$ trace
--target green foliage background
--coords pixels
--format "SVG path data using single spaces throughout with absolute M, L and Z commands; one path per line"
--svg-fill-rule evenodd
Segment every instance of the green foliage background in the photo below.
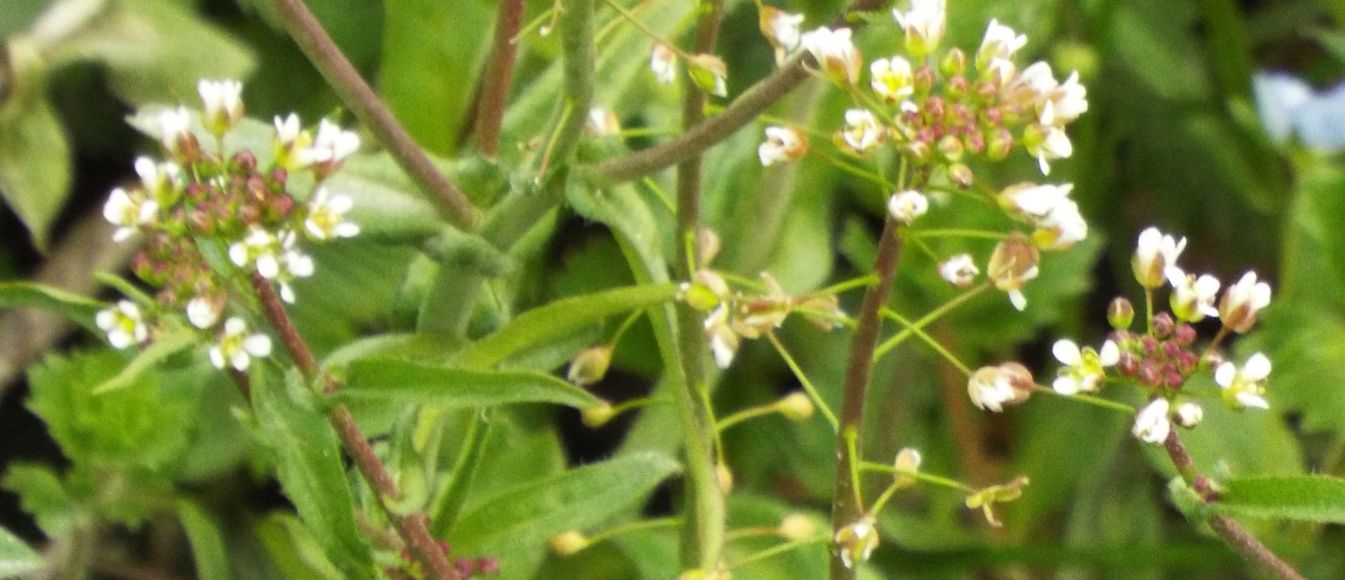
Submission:
M 545 551 L 546 538 L 569 529 L 599 530 L 644 514 L 667 515 L 678 502 L 677 421 L 662 388 L 657 340 L 643 319 L 623 341 L 595 395 L 616 402 L 653 394 L 655 404 L 596 432 L 581 426 L 578 411 L 591 396 L 550 379 L 574 353 L 610 334 L 629 309 L 666 301 L 668 286 L 646 294 L 585 296 L 634 283 L 663 283 L 672 252 L 671 172 L 603 191 L 576 186 L 512 247 L 482 249 L 460 239 L 436 254 L 404 243 L 407 217 L 428 212 L 409 181 L 380 153 L 354 159 L 332 185 L 355 198 L 365 237 L 315 251 L 318 275 L 296 283 L 298 325 L 327 366 L 349 372 L 353 390 L 344 396 L 396 472 L 410 499 L 457 516 L 442 530 L 460 552 L 501 558 L 505 578 L 667 578 L 678 560 L 675 530 L 634 532 L 562 560 Z M 1345 74 L 1345 4 L 1331 0 L 1058 0 L 949 0 L 949 44 L 974 48 L 991 16 L 1030 35 L 1026 54 L 1081 73 L 1091 107 L 1071 131 L 1076 154 L 1056 167 L 1051 180 L 1069 180 L 1091 228 L 1088 242 L 1047 259 L 1022 315 L 997 294 L 981 298 L 931 330 L 972 364 L 1018 358 L 1045 378 L 1055 368 L 1047 347 L 1058 336 L 1097 342 L 1106 331 L 1102 308 L 1115 295 L 1137 296 L 1127 263 L 1137 231 L 1151 224 L 1190 238 L 1184 264 L 1229 280 L 1252 268 L 1271 280 L 1277 296 L 1259 332 L 1233 345 L 1238 354 L 1264 350 L 1274 362 L 1267 412 L 1234 413 L 1212 404 L 1188 442 L 1202 469 L 1218 478 L 1345 473 L 1345 174 L 1336 155 L 1270 141 L 1256 118 L 1250 82 L 1255 69 L 1287 70 L 1325 86 Z M 39 555 L 96 564 L 102 557 L 204 578 L 359 577 L 389 563 L 354 523 L 377 517 L 362 481 L 346 477 L 336 440 L 297 376 L 257 381 L 256 415 L 195 347 L 103 396 L 92 392 L 130 360 L 84 332 L 37 360 L 4 360 L 28 368 L 26 381 L 0 386 L 1 522 L 0 577 L 38 567 Z M 925 468 L 985 486 L 1023 473 L 1033 482 L 992 531 L 952 493 L 935 487 L 903 494 L 878 523 L 884 537 L 867 577 L 965 578 L 979 575 L 1081 578 L 1220 577 L 1249 574 L 1236 555 L 1184 520 L 1181 498 L 1168 499 L 1169 465 L 1134 442 L 1124 417 L 1044 396 L 1000 416 L 972 410 L 961 378 L 914 340 L 885 358 L 875 371 L 867 453 L 885 459 L 905 445 L 924 450 Z M 156 148 L 122 121 L 137 107 L 194 101 L 197 78 L 244 77 L 249 117 L 263 120 L 288 111 L 353 121 L 260 1 L 106 0 L 88 27 L 26 60 L 20 43 L 48 1 L 8 0 L 0 12 L 0 37 L 10 39 L 11 68 L 0 79 L 1 280 L 24 279 L 58 255 L 60 242 L 130 171 L 133 156 Z M 464 137 L 490 39 L 496 3 L 480 0 L 311 0 L 308 4 L 410 132 L 482 206 L 527 178 L 520 165 L 542 138 L 560 89 L 557 38 L 531 34 L 522 41 L 498 165 L 476 160 Z M 724 241 L 716 267 L 748 276 L 767 270 L 796 294 L 865 273 L 872 261 L 884 194 L 815 159 L 767 173 L 756 160 L 759 127 L 750 125 L 705 156 L 705 221 Z M 810 513 L 824 527 L 834 466 L 831 430 L 820 418 L 797 424 L 772 415 L 726 431 L 724 444 L 736 486 L 728 502 L 732 528 L 774 526 L 788 513 Z M 655 84 L 645 68 L 648 40 L 623 25 L 601 42 L 596 102 L 616 110 L 626 128 L 679 126 L 679 90 Z M 412 334 L 433 270 L 449 266 L 487 280 L 468 324 L 468 338 L 487 336 L 524 312 L 569 296 L 584 306 L 536 314 L 534 329 L 470 344 Z M 1312 578 L 1345 574 L 1345 532 L 1338 525 L 1266 520 L 1254 506 L 1277 486 L 1237 480 L 1250 509 L 1226 508 Z M 721 416 L 799 388 L 792 375 L 766 343 L 749 343 L 713 392 Z M 730 98 L 774 70 L 752 3 L 730 0 L 719 51 L 728 63 Z M 835 407 L 849 336 L 790 321 L 780 336 Z M 953 296 L 926 256 L 908 251 L 891 306 L 917 316 Z M 830 131 L 847 105 L 844 96 L 813 80 L 771 111 Z M 733 570 L 735 578 L 811 578 L 825 575 L 825 549 L 815 545 Z M 670 38 L 685 38 L 692 2 L 648 0 L 640 17 Z M 1295 519 L 1341 522 L 1340 489 L 1304 491 L 1328 503 L 1296 506 Z M 1036 164 L 1025 156 L 977 175 L 990 184 L 1032 179 Z M 818 26 L 841 9 L 837 1 L 783 4 Z M 858 43 L 872 57 L 900 41 L 892 28 L 870 27 Z M 740 560 L 772 543 L 751 538 L 729 544 L 728 561 Z M 933 224 L 995 219 L 936 208 L 926 218 Z M 480 468 L 463 479 L 463 448 L 483 440 Z M 620 145 L 596 140 L 582 144 L 581 158 L 610 156 Z M 433 421 L 405 408 L 443 396 Z M 493 381 L 513 381 L 515 399 L 492 398 Z M 460 364 L 450 375 L 397 360 Z M 445 394 L 440 387 L 466 382 L 480 388 Z M 377 383 L 391 376 L 404 388 L 391 393 Z M 528 2 L 529 20 L 551 5 Z M 990 241 L 963 247 L 986 256 Z

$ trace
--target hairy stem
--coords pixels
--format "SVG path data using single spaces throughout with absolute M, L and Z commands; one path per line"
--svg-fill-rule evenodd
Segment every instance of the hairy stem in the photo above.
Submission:
M 683 302 L 675 307 L 683 370 L 685 376 L 683 400 L 689 403 L 682 425 L 688 451 L 687 457 L 689 477 L 685 480 L 688 517 L 684 517 L 681 554 L 683 568 L 698 569 L 710 575 L 718 569 L 725 532 L 725 506 L 715 467 L 714 452 L 717 432 L 713 412 L 708 403 L 707 356 L 700 314 Z M 677 169 L 677 223 L 676 236 L 678 252 L 675 270 L 677 279 L 688 280 L 701 259 L 699 246 L 701 181 L 701 158 L 694 154 L 684 158 Z M 699 21 L 692 50 L 696 53 L 713 53 L 723 16 L 723 0 L 706 0 Z M 697 88 L 687 84 L 682 110 L 684 131 L 693 131 L 704 122 L 705 94 Z
M 329 411 L 329 419 L 347 453 L 352 459 L 363 477 L 376 492 L 379 503 L 417 559 L 435 578 L 456 580 L 460 577 L 448 561 L 447 556 L 438 546 L 428 530 L 428 518 L 420 512 L 400 516 L 388 508 L 387 501 L 397 501 L 401 494 L 395 481 L 387 470 L 345 406 L 337 403 Z M 303 376 L 310 383 L 319 378 L 319 370 L 314 355 L 293 324 L 282 302 L 269 282 L 254 272 L 251 276 L 252 286 L 270 323 Z M 322 377 L 324 382 L 323 393 L 333 393 L 339 385 L 332 377 Z
M 720 114 L 686 131 L 676 139 L 615 159 L 600 163 L 588 169 L 593 176 L 608 182 L 624 182 L 651 174 L 691 158 L 723 140 L 747 124 L 809 78 L 808 66 L 814 63 L 810 56 L 803 55 L 790 61 L 774 73 L 763 79 L 744 92 Z M 886 0 L 857 0 L 847 11 L 871 11 L 881 7 Z M 861 23 L 848 23 L 843 13 L 833 21 L 832 26 L 843 25 L 858 29 Z
M 1215 515 L 1208 520 L 1209 525 L 1223 541 L 1251 562 L 1261 567 L 1275 577 L 1288 580 L 1302 580 L 1303 576 L 1290 565 L 1281 559 L 1233 519 L 1225 516 Z M 1200 473 L 1191 456 L 1174 428 L 1164 442 L 1164 446 L 1172 462 L 1187 485 L 1198 486 L 1207 485 L 1205 476 Z
M 517 50 L 514 38 L 520 31 L 526 0 L 501 0 L 498 10 L 491 55 L 485 69 L 485 76 L 476 112 L 475 141 L 478 152 L 487 157 L 495 157 L 498 151 L 501 127 L 508 96 Z
M 896 220 L 889 215 L 885 220 L 874 268 L 878 278 L 877 283 L 866 290 L 857 318 L 857 324 L 845 373 L 841 418 L 841 432 L 837 437 L 836 447 L 837 463 L 832 511 L 833 529 L 840 529 L 854 522 L 861 514 L 863 507 L 856 499 L 859 495 L 851 476 L 862 456 L 862 447 L 860 438 L 867 388 L 870 380 L 881 320 L 880 313 L 891 292 L 901 248 L 901 241 Z M 854 570 L 846 566 L 837 552 L 833 551 L 831 559 L 831 579 L 849 579 L 854 577 Z M 853 439 L 848 442 L 845 433 L 854 433 Z
M 353 113 L 365 123 L 398 163 L 428 195 L 444 217 L 463 229 L 471 229 L 475 220 L 473 207 L 464 194 L 439 171 L 421 148 L 395 118 L 387 107 L 340 50 L 301 0 L 271 0 L 271 5 L 279 16 L 287 32 Z

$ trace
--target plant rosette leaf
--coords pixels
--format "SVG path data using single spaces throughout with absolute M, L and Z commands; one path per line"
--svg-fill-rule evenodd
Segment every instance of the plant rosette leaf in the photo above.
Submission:
M 44 564 L 42 557 L 18 538 L 6 529 L 0 528 L 0 577 L 8 578 L 21 576 L 39 570 Z

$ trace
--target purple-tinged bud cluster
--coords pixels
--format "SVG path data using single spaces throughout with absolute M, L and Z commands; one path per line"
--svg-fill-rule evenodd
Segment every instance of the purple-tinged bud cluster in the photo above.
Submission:
M 1154 316 L 1152 323 L 1153 334 L 1146 334 L 1123 330 L 1114 331 L 1109 337 L 1120 347 L 1122 353 L 1117 367 L 1122 376 L 1136 379 L 1143 385 L 1151 389 L 1165 389 L 1175 393 L 1199 367 L 1199 354 L 1192 348 L 1198 336 L 1194 327 L 1189 324 L 1176 322 L 1169 313 L 1161 313 Z

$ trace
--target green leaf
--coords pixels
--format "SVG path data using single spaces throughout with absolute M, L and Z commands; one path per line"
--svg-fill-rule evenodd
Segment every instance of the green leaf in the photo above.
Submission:
M 40 569 L 43 565 L 43 560 L 40 555 L 6 529 L 0 527 L 0 577 L 6 578 L 20 576 Z
M 76 61 L 93 60 L 108 66 L 110 86 L 120 97 L 137 104 L 159 101 L 195 100 L 198 79 L 204 78 L 243 78 L 253 69 L 252 56 L 244 46 L 224 32 L 205 23 L 179 3 L 166 0 L 135 0 L 109 3 L 109 9 L 95 17 L 90 24 L 57 43 L 47 57 L 57 65 Z
M 668 456 L 656 453 L 638 453 L 579 468 L 512 488 L 488 500 L 465 515 L 450 533 L 456 548 L 467 554 L 487 553 L 501 555 L 522 554 L 540 550 L 550 536 L 568 530 L 581 530 L 597 524 L 635 504 L 663 480 L 679 470 L 679 464 Z
M 197 343 L 197 336 L 195 332 L 185 329 L 180 329 L 175 332 L 162 332 L 155 334 L 153 344 L 138 353 L 133 360 L 116 375 L 93 388 L 92 395 L 102 395 L 132 386 L 144 374 L 174 355 L 190 348 Z
M 303 523 L 288 513 L 272 512 L 256 522 L 253 529 L 253 533 L 282 578 L 301 580 L 322 580 L 342 577 L 341 572 L 328 559 Z
M 61 537 L 73 527 L 77 516 L 77 508 L 60 478 L 51 468 L 35 464 L 17 463 L 7 467 L 2 483 L 4 488 L 18 495 L 22 509 L 34 517 L 42 531 L 50 537 Z
M 669 284 L 624 287 L 555 301 L 521 314 L 503 328 L 467 347 L 459 358 L 457 363 L 466 368 L 486 369 L 495 366 L 528 349 L 562 337 L 587 325 L 596 323 L 607 317 L 668 302 L 676 296 L 676 287 Z
M 101 330 L 97 326 L 94 321 L 97 312 L 107 305 L 95 300 L 54 287 L 28 282 L 17 281 L 13 282 L 0 282 L 0 308 L 37 307 L 52 311 L 62 315 L 92 331 L 101 334 Z
M 221 529 L 209 514 L 199 506 L 188 500 L 179 500 L 176 504 L 178 516 L 191 545 L 195 565 L 196 577 L 202 580 L 226 580 L 234 577 L 230 568 L 227 548 Z
M 118 464 L 125 467 L 142 466 L 156 470 L 174 464 L 186 448 L 193 404 L 202 385 L 175 372 L 161 371 L 140 373 L 117 391 L 101 395 L 93 395 L 94 388 L 122 372 L 127 362 L 123 354 L 109 349 L 50 356 L 31 369 L 28 376 L 32 391 L 28 407 L 46 422 L 51 435 L 60 445 L 64 454 L 77 464 Z
M 547 374 L 523 371 L 477 371 L 428 365 L 395 359 L 357 360 L 350 365 L 347 384 L 333 396 L 342 400 L 377 400 L 409 404 L 423 404 L 449 408 L 491 406 L 516 403 L 553 403 L 582 409 L 597 403 L 597 399 L 584 390 Z
M 17 101 L 18 110 L 0 110 L 0 194 L 28 228 L 35 246 L 43 250 L 47 247 L 49 229 L 63 206 L 71 183 L 71 154 L 63 129 L 50 104 L 42 96 L 29 102 Z
M 438 0 L 402 0 L 385 4 L 385 28 L 379 84 L 381 94 L 393 112 L 417 141 L 428 150 L 441 154 L 453 152 L 463 122 L 471 117 L 470 110 L 477 76 L 486 47 L 490 41 L 494 11 L 490 3 L 476 2 L 443 3 Z M 443 32 L 448 29 L 454 30 L 450 35 Z
M 1218 500 L 1208 505 L 1217 514 L 1242 517 L 1300 520 L 1324 523 L 1345 523 L 1345 480 L 1328 476 L 1305 475 L 1301 476 L 1266 476 L 1234 478 L 1218 481 L 1222 489 Z
M 353 498 L 343 465 L 340 447 L 333 429 L 321 413 L 292 399 L 289 391 L 301 392 L 306 389 L 301 377 L 292 371 L 285 379 L 289 387 L 259 372 L 253 375 L 254 405 L 263 441 L 273 452 L 281 486 L 314 537 L 324 548 L 327 556 L 349 576 L 362 577 L 371 573 L 372 560 L 367 546 L 355 526 Z

